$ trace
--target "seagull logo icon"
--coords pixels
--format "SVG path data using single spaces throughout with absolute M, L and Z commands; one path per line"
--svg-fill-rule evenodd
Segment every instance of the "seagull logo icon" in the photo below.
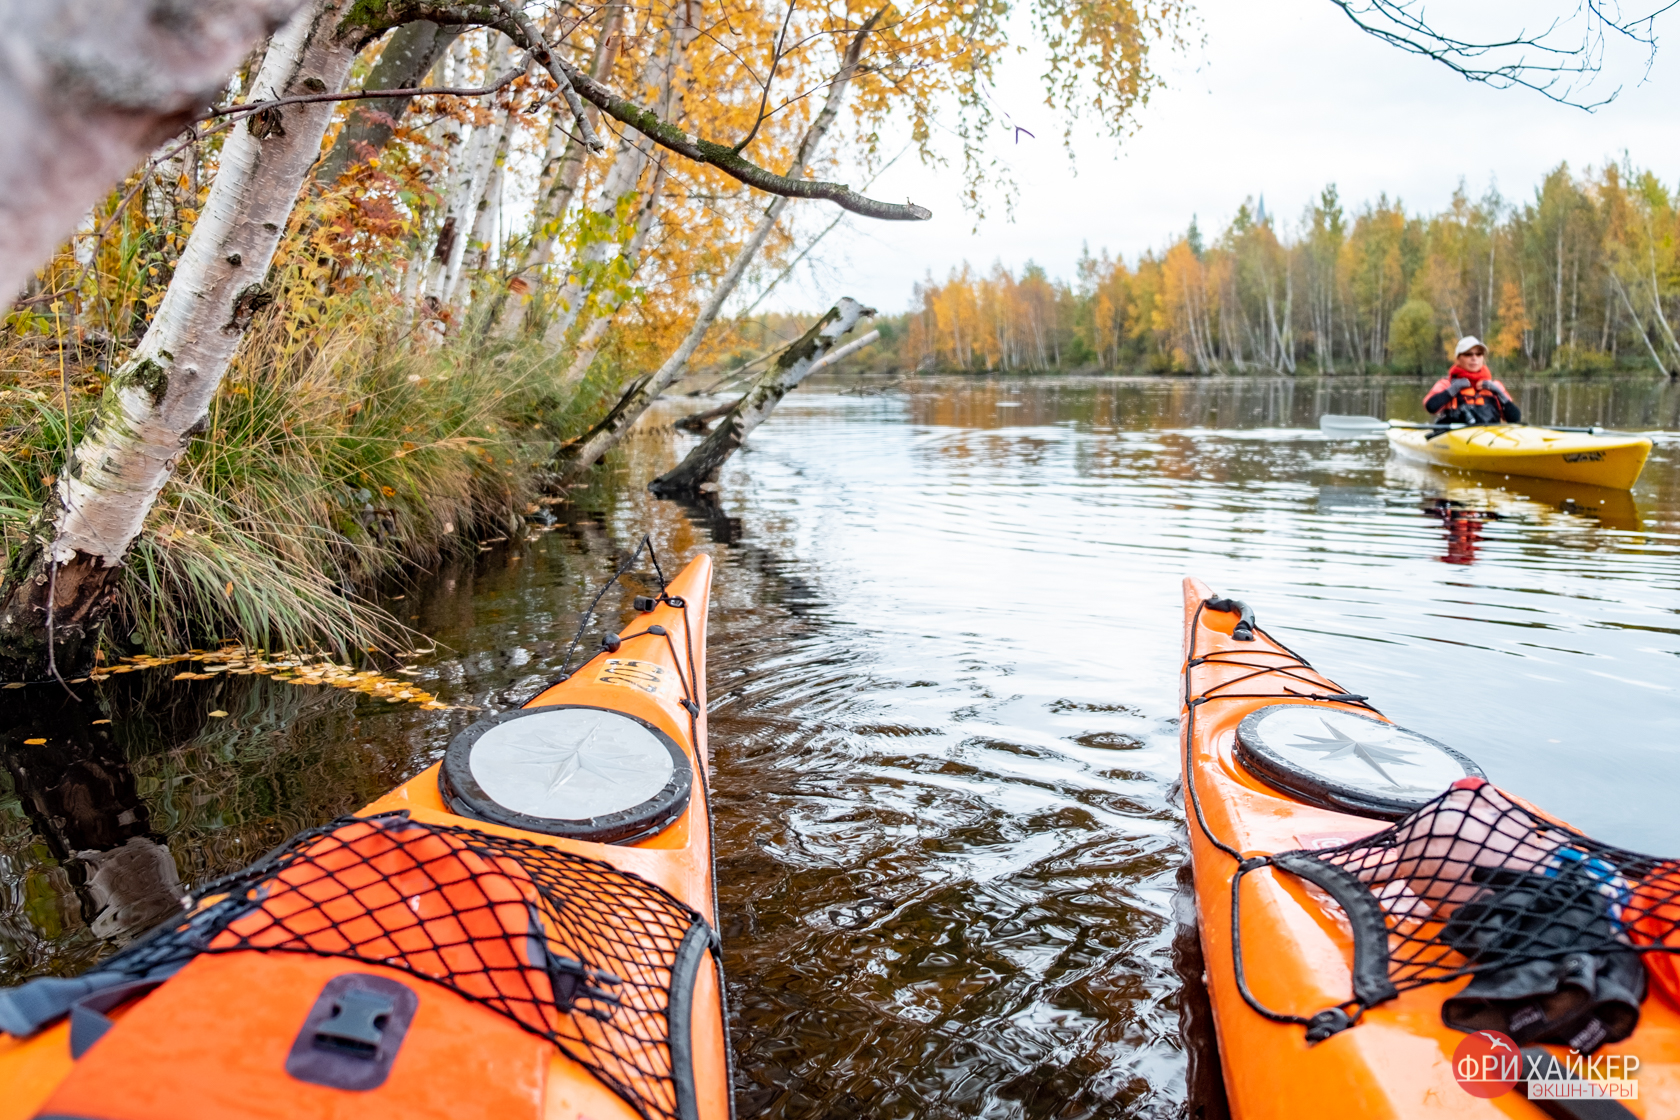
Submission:
M 1320 720 L 1330 737 L 1302 735 L 1303 741 L 1291 745 L 1302 749 L 1319 752 L 1328 760 L 1350 755 L 1358 758 L 1375 771 L 1395 789 L 1408 788 L 1398 782 L 1382 767 L 1382 763 L 1406 763 L 1410 761 L 1410 752 L 1352 738 L 1324 719 Z

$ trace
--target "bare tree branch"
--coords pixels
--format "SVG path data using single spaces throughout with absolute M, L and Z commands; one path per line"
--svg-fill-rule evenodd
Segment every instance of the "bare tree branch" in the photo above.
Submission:
M 299 95 L 210 109 L 197 117 L 197 121 L 239 116 L 294 104 L 435 95 L 478 96 L 493 94 L 505 88 L 524 73 L 524 66 L 509 71 L 491 85 L 477 88 L 456 88 L 422 87 Z M 189 142 L 200 138 L 194 135 Z
M 1523 29 L 1507 39 L 1482 41 L 1462 38 L 1438 30 L 1426 17 L 1423 0 L 1331 0 L 1362 30 L 1388 44 L 1439 63 L 1468 79 L 1498 88 L 1524 87 L 1557 102 L 1591 111 L 1615 99 L 1622 87 L 1618 86 L 1605 96 L 1589 100 L 1588 95 L 1596 75 L 1602 71 L 1607 39 L 1617 36 L 1647 49 L 1645 71 L 1647 75 L 1657 50 L 1654 19 L 1680 4 L 1680 0 L 1671 0 L 1635 19 L 1624 19 L 1618 8 L 1607 7 L 1603 0 L 1579 0 L 1572 16 L 1553 20 L 1537 35 Z M 1560 41 L 1577 22 L 1581 20 L 1579 43 Z

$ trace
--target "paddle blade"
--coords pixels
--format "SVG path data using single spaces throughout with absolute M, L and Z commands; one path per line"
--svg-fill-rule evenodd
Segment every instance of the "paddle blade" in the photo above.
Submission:
M 1323 415 L 1320 419 L 1321 433 L 1330 438 L 1362 438 L 1383 435 L 1390 426 L 1389 421 L 1367 416 L 1334 415 Z

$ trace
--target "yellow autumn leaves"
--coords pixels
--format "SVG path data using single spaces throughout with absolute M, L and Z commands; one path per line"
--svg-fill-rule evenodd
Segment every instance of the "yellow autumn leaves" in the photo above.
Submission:
M 201 663 L 202 670 L 184 670 L 175 674 L 173 680 L 207 680 L 223 673 L 230 676 L 260 675 L 297 685 L 316 685 L 350 689 L 389 703 L 413 703 L 429 710 L 479 710 L 466 705 L 449 706 L 413 683 L 372 670 L 358 670 L 318 655 L 295 655 L 282 652 L 265 657 L 265 651 L 232 644 L 213 651 L 194 650 L 178 655 L 129 657 L 108 668 L 97 669 L 88 679 L 97 682 L 119 674 L 189 662 Z M 227 712 L 210 713 L 224 718 Z M 400 674 L 414 670 L 397 670 Z

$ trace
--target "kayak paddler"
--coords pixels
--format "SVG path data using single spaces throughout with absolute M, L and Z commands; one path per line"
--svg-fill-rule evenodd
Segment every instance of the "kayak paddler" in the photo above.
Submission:
M 1491 377 L 1486 364 L 1486 348 L 1476 336 L 1464 336 L 1457 344 L 1455 362 L 1449 372 L 1430 389 L 1424 400 L 1424 408 L 1434 415 L 1438 423 L 1480 425 L 1521 422 L 1521 411 L 1500 381 Z

